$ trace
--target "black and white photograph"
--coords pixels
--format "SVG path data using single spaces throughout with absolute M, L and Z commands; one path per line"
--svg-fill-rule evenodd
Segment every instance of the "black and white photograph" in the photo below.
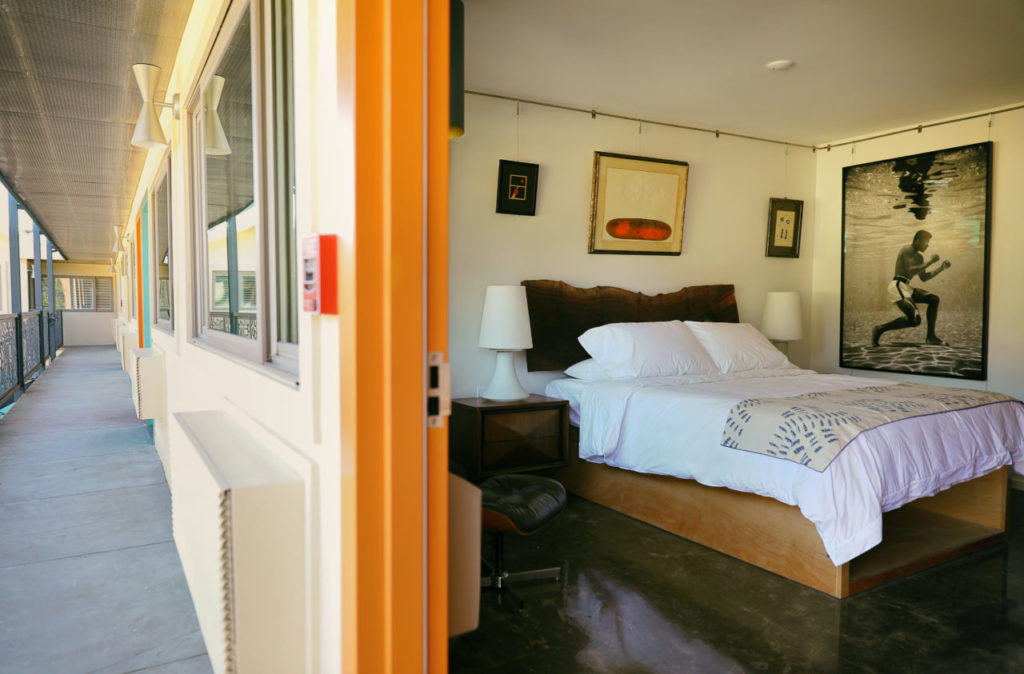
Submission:
M 843 174 L 843 235 L 840 367 L 981 380 L 986 379 L 987 302 L 991 161 L 992 143 L 988 142 L 846 167 Z

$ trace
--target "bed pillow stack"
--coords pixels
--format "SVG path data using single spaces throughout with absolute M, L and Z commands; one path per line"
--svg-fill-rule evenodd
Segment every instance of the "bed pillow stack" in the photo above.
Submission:
M 740 323 L 716 323 L 666 321 L 662 322 L 614 323 L 592 328 L 579 337 L 579 342 L 591 357 L 568 368 L 566 374 L 577 379 L 592 381 L 614 378 L 632 378 L 683 375 L 704 375 L 738 372 L 755 369 L 769 369 L 793 367 L 785 356 L 751 325 Z
M 572 377 L 581 373 L 594 375 L 599 372 L 609 378 L 620 377 L 649 377 L 691 374 L 710 374 L 718 372 L 714 362 L 689 329 L 681 321 L 614 323 L 592 328 L 579 337 L 579 341 L 594 362 L 584 366 L 585 360 L 566 371 Z M 576 367 L 577 374 L 571 372 Z
M 777 369 L 793 367 L 785 355 L 772 345 L 769 340 L 750 324 L 744 323 L 722 323 L 686 321 L 686 325 L 693 333 L 713 360 L 718 370 L 723 373 L 730 373 L 758 369 Z

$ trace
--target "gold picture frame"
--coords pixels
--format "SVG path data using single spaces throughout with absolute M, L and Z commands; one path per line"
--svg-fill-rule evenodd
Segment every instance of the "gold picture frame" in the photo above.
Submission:
M 602 152 L 594 152 L 594 165 L 589 246 L 588 253 L 670 255 L 680 255 L 681 251 L 689 166 L 687 162 Z

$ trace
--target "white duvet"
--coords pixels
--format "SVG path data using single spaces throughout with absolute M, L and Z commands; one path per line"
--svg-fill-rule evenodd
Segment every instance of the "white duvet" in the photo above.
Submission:
M 814 523 L 833 564 L 840 565 L 878 544 L 882 538 L 882 513 L 1012 463 L 1024 471 L 1024 404 L 1009 402 L 893 422 L 861 434 L 845 448 L 826 470 L 820 473 L 791 461 L 720 446 L 722 429 L 731 407 L 742 399 L 757 397 L 784 397 L 813 392 L 894 383 L 887 380 L 822 374 L 796 369 L 750 371 L 726 375 L 661 377 L 588 382 L 572 379 L 553 380 L 546 388 L 547 395 L 570 400 L 573 422 L 580 426 L 580 458 L 635 471 L 695 479 L 703 484 L 759 494 L 799 507 L 804 516 Z

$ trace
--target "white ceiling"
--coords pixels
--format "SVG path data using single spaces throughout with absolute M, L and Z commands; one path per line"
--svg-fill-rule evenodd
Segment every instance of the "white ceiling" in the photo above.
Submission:
M 1010 0 L 465 0 L 466 89 L 806 144 L 826 143 L 1024 102 L 1024 1 Z M 777 59 L 791 59 L 796 66 L 785 72 L 769 72 L 764 64 Z

